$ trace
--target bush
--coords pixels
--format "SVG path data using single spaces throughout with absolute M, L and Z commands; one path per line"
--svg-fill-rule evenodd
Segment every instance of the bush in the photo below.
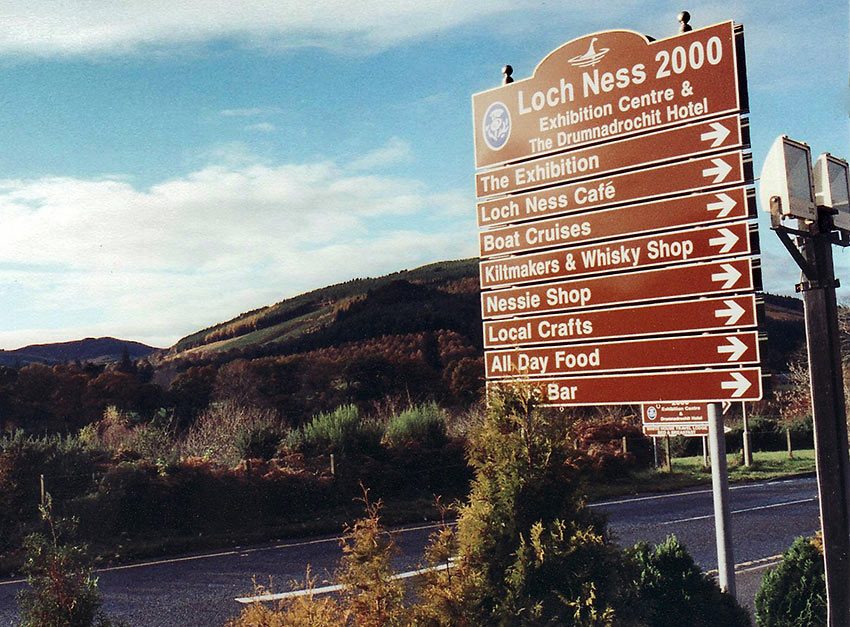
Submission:
M 511 387 L 494 396 L 487 416 L 470 440 L 469 459 L 475 475 L 469 499 L 460 507 L 456 530 L 445 524 L 434 533 L 425 554 L 426 565 L 415 595 L 405 589 L 391 569 L 392 541 L 378 526 L 378 507 L 367 504 L 367 516 L 349 529 L 334 581 L 342 585 L 339 596 L 317 598 L 311 594 L 283 599 L 274 610 L 254 604 L 228 625 L 232 627 L 334 624 L 376 626 L 410 625 L 444 627 L 571 625 L 577 627 L 662 627 L 687 623 L 699 627 L 736 627 L 750 624 L 747 612 L 698 569 L 682 545 L 672 539 L 655 549 L 643 544 L 625 553 L 610 541 L 603 521 L 585 506 L 580 480 L 592 467 L 583 453 L 567 445 L 570 415 L 538 410 L 534 388 Z M 313 590 L 308 570 L 306 590 Z
M 383 426 L 376 421 L 361 418 L 359 411 L 355 405 L 338 406 L 332 413 L 321 413 L 299 429 L 288 436 L 286 442 L 290 448 L 308 455 L 319 455 L 329 453 L 345 455 L 370 454 L 379 450 L 384 431 Z
M 0 547 L 16 535 L 12 530 L 37 519 L 40 496 L 40 475 L 44 475 L 46 488 L 53 493 L 58 503 L 63 504 L 66 500 L 85 494 L 93 485 L 92 477 L 98 466 L 99 451 L 72 437 L 51 436 L 40 438 L 26 436 L 21 430 L 9 437 L 0 439 L 0 526 L 3 532 L 0 536 Z
M 785 552 L 782 560 L 776 569 L 768 572 L 764 575 L 761 586 L 755 597 L 755 605 L 757 624 L 761 627 L 806 627 L 826 624 L 826 594 L 823 555 L 815 539 L 799 537 Z
M 19 593 L 19 601 L 22 627 L 89 627 L 95 625 L 106 627 L 112 623 L 100 612 L 102 603 L 92 565 L 86 554 L 86 547 L 67 542 L 75 529 L 72 520 L 53 520 L 51 498 L 47 495 L 46 503 L 40 507 L 42 518 L 48 527 L 49 535 L 38 533 L 28 536 L 25 541 L 26 557 L 25 571 L 30 588 Z
M 391 448 L 400 448 L 410 444 L 415 443 L 424 448 L 435 449 L 444 446 L 447 441 L 446 426 L 447 421 L 445 412 L 434 401 L 426 404 L 413 406 L 392 418 L 387 426 L 383 441 Z
M 250 439 L 250 432 L 263 430 L 274 431 L 280 430 L 280 421 L 275 411 L 254 407 L 245 407 L 229 401 L 211 404 L 198 418 L 188 431 L 183 446 L 184 457 L 202 457 L 229 466 L 234 466 L 243 458 L 244 448 L 240 450 L 240 441 L 243 445 L 246 438 Z
M 264 460 L 270 459 L 274 457 L 281 439 L 281 435 L 279 430 L 269 425 L 256 425 L 241 431 L 238 435 L 236 441 L 236 448 L 239 452 L 241 459 L 255 459 L 260 458 Z
M 392 536 L 380 527 L 378 515 L 381 503 L 371 504 L 366 497 L 366 516 L 347 528 L 341 544 L 343 554 L 333 578 L 342 586 L 339 595 L 318 597 L 313 595 L 315 579 L 311 577 L 308 569 L 306 581 L 297 587 L 310 591 L 307 595 L 286 598 L 278 602 L 276 609 L 270 609 L 257 602 L 243 609 L 239 617 L 233 618 L 226 623 L 227 627 L 264 627 L 346 625 L 369 627 L 400 627 L 411 625 L 410 613 L 404 602 L 406 589 L 402 580 L 396 578 L 391 559 L 396 550 Z
M 469 499 L 461 508 L 457 528 L 458 555 L 453 596 L 459 606 L 454 609 L 468 625 L 551 624 L 609 624 L 619 588 L 619 558 L 617 549 L 606 540 L 605 524 L 584 506 L 579 465 L 575 463 L 576 452 L 566 447 L 561 415 L 537 409 L 535 389 L 518 386 L 505 386 L 492 399 L 487 418 L 470 441 L 469 460 L 475 474 Z M 428 596 L 439 597 L 441 583 L 433 580 Z M 445 615 L 441 624 L 451 624 Z
M 713 579 L 701 572 L 684 546 L 673 536 L 653 549 L 648 543 L 639 543 L 626 553 L 632 573 L 630 598 L 627 604 L 638 623 L 660 627 L 677 627 L 682 625 L 684 616 L 688 616 L 688 624 L 693 627 L 719 627 L 750 626 L 748 612 L 738 605 L 734 597 L 721 591 Z
M 653 457 L 651 440 L 643 435 L 639 427 L 627 424 L 620 420 L 608 420 L 599 421 L 578 421 L 573 430 L 575 437 L 580 447 L 585 450 L 595 472 L 602 477 L 609 478 L 621 476 L 629 471 L 648 468 L 652 465 Z M 625 436 L 627 443 L 627 451 L 623 452 L 622 441 Z

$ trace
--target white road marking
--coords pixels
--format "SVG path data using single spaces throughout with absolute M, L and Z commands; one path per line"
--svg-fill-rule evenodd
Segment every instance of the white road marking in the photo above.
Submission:
M 283 593 L 277 593 L 260 595 L 249 597 L 238 597 L 234 600 L 243 604 L 248 604 L 258 602 L 268 602 L 303 596 L 331 593 L 341 591 L 343 586 L 338 584 L 315 588 L 311 588 L 291 591 Z M 391 579 L 396 580 L 405 579 L 419 576 L 426 573 L 449 568 L 451 564 L 447 564 L 434 567 L 428 567 L 411 571 L 404 572 L 394 575 Z
M 709 494 L 713 491 L 710 489 L 702 489 L 700 490 L 689 490 L 672 493 L 654 494 L 636 497 L 630 497 L 614 500 L 605 501 L 588 504 L 588 507 L 601 507 L 626 504 L 636 502 L 703 494 Z M 768 485 L 789 483 L 804 480 L 809 478 L 793 477 L 795 478 L 749 483 L 729 486 L 730 491 L 758 488 L 762 488 Z
M 793 501 L 783 502 L 741 509 L 732 511 L 731 514 L 736 514 L 762 510 L 816 501 L 818 497 L 810 497 L 812 498 L 801 499 Z M 668 525 L 714 518 L 714 514 L 713 514 L 692 517 L 660 522 L 659 525 Z

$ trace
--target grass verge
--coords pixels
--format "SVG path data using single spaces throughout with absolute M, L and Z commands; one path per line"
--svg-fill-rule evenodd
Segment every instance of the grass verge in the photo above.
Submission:
M 703 456 L 673 458 L 672 472 L 668 472 L 663 469 L 651 469 L 634 473 L 630 477 L 618 478 L 614 483 L 600 483 L 589 486 L 589 500 L 596 500 L 646 492 L 665 492 L 710 483 L 711 479 L 711 468 L 703 465 Z M 753 452 L 753 465 L 744 467 L 741 453 L 732 453 L 727 455 L 727 462 L 729 481 L 733 483 L 775 479 L 783 477 L 813 473 L 815 469 L 814 449 L 803 449 L 793 453 L 794 459 L 788 459 L 787 452 L 781 451 Z

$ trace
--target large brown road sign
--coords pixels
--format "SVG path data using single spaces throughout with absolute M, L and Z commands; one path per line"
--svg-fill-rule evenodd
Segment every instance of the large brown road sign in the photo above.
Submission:
M 681 162 L 576 182 L 477 203 L 478 224 L 494 226 L 622 204 L 688 192 L 742 184 L 752 179 L 750 156 L 745 157 L 740 150 Z
M 757 251 L 755 226 L 744 221 L 720 226 L 690 229 L 634 238 L 626 238 L 592 245 L 563 248 L 502 259 L 482 261 L 479 266 L 481 288 L 491 288 L 550 280 L 578 277 L 585 275 L 712 259 L 730 256 L 742 256 Z
M 746 258 L 720 261 L 701 264 L 690 264 L 564 281 L 546 284 L 495 290 L 482 293 L 482 318 L 487 319 L 504 316 L 513 316 L 563 310 L 575 310 L 618 304 L 693 296 L 752 291 L 756 289 L 753 274 L 753 260 Z
M 558 347 L 534 347 L 485 352 L 485 371 L 488 378 L 574 374 L 591 372 L 652 370 L 675 368 L 754 364 L 759 363 L 758 335 L 757 331 L 605 342 L 586 344 L 575 344 Z
M 478 173 L 476 177 L 477 197 L 482 198 L 606 174 L 637 167 L 644 167 L 683 158 L 749 145 L 748 131 L 737 114 L 714 120 L 710 120 L 642 135 L 610 143 L 602 144 Z
M 652 42 L 638 33 L 621 30 L 592 34 L 570 41 L 547 55 L 536 68 L 532 77 L 473 95 L 473 110 L 476 168 L 484 167 L 552 153 L 744 110 L 747 106 L 743 77 L 738 71 L 742 32 L 729 21 L 667 39 Z
M 743 295 L 618 307 L 572 313 L 557 313 L 519 318 L 488 320 L 484 321 L 484 345 L 487 349 L 525 345 L 558 344 L 616 338 L 675 334 L 749 328 L 757 325 L 758 316 L 755 295 Z
M 760 400 L 762 396 L 761 368 L 741 368 L 737 369 L 719 369 L 673 372 L 625 373 L 533 379 L 529 378 L 519 380 L 539 388 L 543 405 L 554 406 L 601 405 L 653 403 L 673 399 L 684 401 L 719 402 L 726 401 L 751 401 Z M 502 383 L 496 379 L 488 382 L 488 390 L 499 387 Z M 504 385 L 515 385 L 516 378 Z

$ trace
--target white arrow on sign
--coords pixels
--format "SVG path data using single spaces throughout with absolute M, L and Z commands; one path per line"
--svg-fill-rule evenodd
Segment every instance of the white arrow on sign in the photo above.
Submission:
M 747 345 L 738 338 L 733 336 L 725 338 L 729 341 L 727 345 L 722 345 L 717 347 L 717 352 L 721 354 L 728 353 L 729 355 L 726 361 L 737 361 L 747 350 Z
M 721 246 L 719 253 L 723 254 L 729 251 L 739 240 L 738 236 L 736 235 L 730 230 L 726 228 L 721 228 L 717 230 L 721 235 L 721 237 L 711 238 L 709 240 L 709 246 Z
M 732 300 L 724 300 L 723 303 L 728 308 L 724 309 L 715 310 L 715 317 L 720 318 L 727 317 L 723 324 L 729 326 L 733 325 L 739 321 L 746 311 L 745 309 L 741 307 L 738 303 Z
M 713 122 L 709 125 L 713 130 L 702 133 L 700 137 L 702 141 L 712 141 L 711 148 L 720 146 L 723 142 L 730 134 L 730 130 L 726 127 L 718 122 Z
M 732 170 L 732 167 L 725 161 L 719 158 L 715 158 L 710 161 L 714 164 L 714 167 L 705 169 L 701 172 L 703 176 L 709 178 L 712 176 L 716 177 L 711 181 L 715 184 L 722 182 Z
M 725 281 L 721 288 L 722 289 L 728 289 L 735 285 L 735 284 L 742 275 L 735 267 L 730 264 L 722 264 L 721 268 L 725 271 L 721 273 L 715 273 L 711 275 L 711 280 L 716 282 L 721 281 Z
M 730 373 L 733 378 L 731 381 L 721 381 L 721 388 L 724 389 L 734 390 L 731 395 L 734 398 L 742 396 L 751 386 L 750 381 L 743 375 L 737 372 Z
M 719 200 L 716 202 L 708 203 L 706 207 L 707 211 L 718 211 L 718 217 L 723 218 L 729 215 L 729 214 L 735 207 L 737 203 L 732 197 L 724 193 L 715 194 L 715 197 Z

